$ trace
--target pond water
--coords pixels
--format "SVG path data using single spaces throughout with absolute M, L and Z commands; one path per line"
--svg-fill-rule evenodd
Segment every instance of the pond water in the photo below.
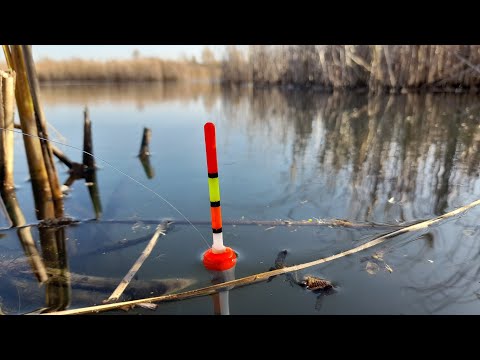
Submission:
M 437 94 L 369 97 L 361 94 L 327 94 L 296 90 L 262 89 L 224 89 L 206 84 L 107 85 L 56 85 L 41 87 L 45 116 L 61 136 L 50 127 L 50 138 L 81 149 L 83 142 L 83 108 L 88 106 L 92 123 L 94 152 L 98 169 L 97 176 L 102 212 L 98 221 L 92 221 L 95 215 L 84 179 L 76 181 L 65 199 L 65 213 L 81 223 L 52 229 L 61 240 L 62 267 L 71 273 L 70 285 L 59 285 L 64 295 L 54 295 L 53 284 L 40 286 L 31 272 L 16 229 L 9 229 L 6 217 L 0 216 L 1 310 L 9 315 L 34 311 L 58 300 L 69 309 L 98 304 L 108 297 L 145 248 L 157 225 L 163 218 L 177 220 L 160 239 L 126 291 L 123 300 L 211 286 L 213 276 L 202 266 L 201 257 L 211 239 L 210 214 L 203 126 L 207 120 L 216 124 L 219 174 L 225 244 L 239 253 L 234 277 L 239 278 L 269 270 L 281 250 L 287 250 L 286 265 L 301 264 L 347 250 L 403 225 L 435 217 L 480 198 L 480 105 L 478 96 Z M 479 209 L 475 208 L 462 215 L 423 230 L 395 237 L 376 247 L 295 273 L 228 290 L 229 314 L 480 314 L 480 230 L 478 224 Z M 17 198 L 28 223 L 37 223 L 22 138 L 15 134 L 15 178 Z M 128 312 L 117 310 L 107 314 L 215 314 L 215 299 L 211 295 L 160 304 L 155 311 L 136 307 Z M 334 293 L 313 293 L 290 280 L 308 275 L 321 277 L 335 283 Z M 137 156 L 144 126 L 152 130 L 149 177 Z M 319 226 L 249 225 L 230 222 L 285 220 L 313 222 Z M 320 223 L 341 218 L 356 224 L 375 224 L 371 227 L 328 226 Z M 55 144 L 73 160 L 81 163 L 82 152 L 75 148 Z M 42 254 L 38 226 L 28 227 Z M 68 177 L 67 168 L 59 162 L 57 168 L 62 184 Z M 196 225 L 196 229 L 184 221 L 183 215 Z M 169 201 L 181 214 L 166 203 L 161 197 Z

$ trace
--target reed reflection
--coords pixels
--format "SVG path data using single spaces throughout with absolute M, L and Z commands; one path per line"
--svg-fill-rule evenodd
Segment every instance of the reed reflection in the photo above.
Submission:
M 335 207 L 345 209 L 344 215 L 351 220 L 385 222 L 404 222 L 441 214 L 453 207 L 472 201 L 472 191 L 478 182 L 480 131 L 478 124 L 480 117 L 480 108 L 475 95 L 426 94 L 373 97 L 355 94 L 324 94 L 312 92 L 249 89 L 242 91 L 231 89 L 222 94 L 223 113 L 230 123 L 226 130 L 234 132 L 244 128 L 251 142 L 262 141 L 266 152 L 274 150 L 274 144 L 283 143 L 286 151 L 285 160 L 289 165 L 290 181 L 284 181 L 283 197 L 277 199 L 276 203 L 295 204 L 298 194 L 307 193 L 321 207 L 322 202 L 335 202 Z

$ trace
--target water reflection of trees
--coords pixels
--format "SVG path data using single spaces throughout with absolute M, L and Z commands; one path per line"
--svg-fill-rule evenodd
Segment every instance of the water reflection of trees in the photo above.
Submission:
M 443 213 L 449 208 L 458 206 L 472 200 L 472 191 L 477 183 L 480 137 L 478 122 L 480 118 L 480 108 L 476 104 L 477 97 L 473 95 L 425 94 L 369 98 L 365 95 L 351 94 L 322 94 L 311 92 L 247 89 L 242 91 L 233 89 L 223 93 L 223 109 L 231 129 L 245 127 L 250 139 L 262 139 L 264 146 L 269 147 L 272 142 L 285 144 L 285 159 L 290 165 L 290 186 L 300 177 L 302 183 L 322 182 L 326 186 L 336 187 L 348 201 L 348 218 L 367 221 L 407 221 Z M 339 190 L 342 184 L 349 185 Z
M 123 84 L 77 84 L 61 86 L 62 85 L 44 85 L 42 88 L 42 100 L 46 105 L 65 104 L 77 104 L 83 106 L 86 104 L 96 104 L 108 102 L 115 103 L 119 103 L 134 102 L 139 110 L 145 106 L 161 102 L 173 101 L 188 102 L 201 100 L 207 110 L 211 109 L 220 94 L 218 86 L 208 82 L 180 82 L 170 83 Z
M 471 305 L 478 301 L 477 295 L 479 290 L 478 279 L 480 272 L 478 261 L 480 254 L 480 244 L 478 240 L 478 230 L 470 224 L 475 223 L 475 215 L 467 214 L 464 218 L 458 219 L 452 224 L 433 228 L 422 234 L 414 234 L 405 240 L 390 245 L 385 258 L 388 263 L 393 265 L 394 271 L 400 273 L 402 277 L 402 290 L 404 295 L 414 311 L 419 310 L 423 313 L 432 314 L 447 311 L 450 305 Z M 463 311 L 468 312 L 468 308 L 463 307 Z
M 288 180 L 282 183 L 285 188 L 277 202 L 293 203 L 299 190 L 325 192 L 321 198 L 334 202 L 338 198 L 328 194 L 335 192 L 344 196 L 345 216 L 351 220 L 380 222 L 409 221 L 441 214 L 451 208 L 465 204 L 477 198 L 480 137 L 479 131 L 480 107 L 476 104 L 478 96 L 434 94 L 371 97 L 355 94 L 325 94 L 310 92 L 232 88 L 225 91 L 198 89 L 189 94 L 177 86 L 165 92 L 141 90 L 117 91 L 113 96 L 102 94 L 112 101 L 131 101 L 132 95 L 140 101 L 152 102 L 201 99 L 212 106 L 220 99 L 230 135 L 236 131 L 246 132 L 250 142 L 260 141 L 266 149 L 278 149 L 278 143 L 283 143 L 282 155 L 289 167 Z M 415 306 L 420 306 L 424 312 L 431 313 L 442 311 L 452 304 L 470 303 L 474 300 L 479 271 L 475 261 L 479 255 L 479 246 L 472 240 L 475 236 L 461 232 L 465 227 L 445 225 L 450 230 L 446 232 L 437 227 L 424 235 L 411 237 L 414 255 L 405 257 L 397 251 L 391 253 L 394 269 L 409 284 L 404 287 L 407 294 L 414 294 Z M 93 97 L 85 91 L 73 96 L 70 100 L 83 104 Z M 434 249 L 436 257 L 430 271 L 425 271 L 426 260 Z M 321 201 L 317 199 L 313 203 L 320 208 Z M 62 94 L 51 92 L 52 98 Z M 456 222 L 458 226 L 466 217 Z
M 452 208 L 468 203 L 479 197 L 478 188 L 480 133 L 480 108 L 477 104 L 477 96 L 434 94 L 370 97 L 352 94 L 318 94 L 306 92 L 281 92 L 277 90 L 251 90 L 240 100 L 235 92 L 224 94 L 224 110 L 228 119 L 235 122 L 234 126 L 245 126 L 251 138 L 265 139 L 265 146 L 269 147 L 269 139 L 273 138 L 285 144 L 291 177 L 285 188 L 283 202 L 293 202 L 295 192 L 288 191 L 294 182 L 298 184 L 297 191 L 304 185 L 312 190 L 329 191 L 330 187 L 345 194 L 348 218 L 363 221 L 410 221 L 441 214 Z M 473 217 L 469 215 L 435 228 L 424 234 L 414 234 L 405 241 L 394 242 L 386 259 L 401 277 L 403 290 L 412 308 L 427 313 L 446 312 L 451 304 L 471 304 L 477 300 L 479 267 L 475 265 L 480 254 L 476 230 Z M 320 179 L 320 185 L 316 188 L 311 185 Z M 408 256 L 404 257 L 403 247 L 408 248 Z M 335 196 L 325 197 L 334 203 Z

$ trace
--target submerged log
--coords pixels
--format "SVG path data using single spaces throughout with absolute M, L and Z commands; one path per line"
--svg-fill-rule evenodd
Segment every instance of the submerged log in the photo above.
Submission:
M 119 279 L 100 277 L 70 273 L 70 279 L 72 287 L 70 303 L 79 306 L 89 306 L 101 304 L 105 298 L 115 287 Z M 139 280 L 133 280 L 131 288 L 122 295 L 122 299 L 132 299 L 140 296 L 165 295 L 183 290 L 195 284 L 195 279 L 177 278 L 165 278 L 167 279 Z M 44 307 L 41 305 L 45 304 L 44 296 L 35 283 L 24 277 L 16 277 L 9 279 L 10 283 L 18 289 L 18 296 L 22 299 L 27 298 L 30 304 L 36 304 L 41 308 L 31 313 L 47 313 L 51 311 L 48 306 Z M 6 306 L 2 304 L 3 311 L 7 314 L 15 314 L 19 312 L 14 305 Z M 16 295 L 10 302 L 17 301 Z
M 66 273 L 54 268 L 47 267 L 47 272 L 49 276 L 48 283 L 57 284 L 69 283 L 71 287 L 71 297 L 68 302 L 76 301 L 75 297 L 79 289 L 80 290 L 92 292 L 90 304 L 94 304 L 99 292 L 102 300 L 115 290 L 121 279 L 74 273 Z M 129 286 L 123 293 L 121 297 L 122 300 L 166 294 L 181 290 L 195 284 L 196 280 L 187 278 L 167 278 L 161 279 L 142 280 L 132 279 Z M 18 285 L 23 284 L 19 288 L 27 292 L 28 296 L 34 296 L 34 293 L 38 293 L 38 286 L 32 282 L 31 271 L 28 265 L 27 257 L 17 258 L 17 259 L 0 261 L 0 276 L 4 279 Z

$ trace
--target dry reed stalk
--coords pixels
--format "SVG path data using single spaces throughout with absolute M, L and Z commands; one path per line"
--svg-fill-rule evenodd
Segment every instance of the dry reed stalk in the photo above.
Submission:
M 43 311 L 47 313 L 55 311 L 61 311 L 69 306 L 71 299 L 71 286 L 70 273 L 68 267 L 67 255 L 66 248 L 65 231 L 64 227 L 54 228 L 44 228 L 39 228 L 40 242 L 42 249 L 43 258 L 48 271 L 49 277 L 45 287 L 46 303 L 46 307 Z
M 397 83 L 395 77 L 392 66 L 392 61 L 390 56 L 389 47 L 388 45 L 385 45 L 383 48 L 388 71 L 391 88 L 395 88 Z
M 10 190 L 14 188 L 13 168 L 14 154 L 14 132 L 13 134 L 14 124 L 15 72 L 12 70 L 6 72 L 0 71 L 0 125 L 3 129 L 0 134 L 1 149 L 0 154 L 0 162 L 1 166 L 0 173 L 0 177 L 1 185 L 4 190 Z
M 51 189 L 41 145 L 40 140 L 35 137 L 25 135 L 23 136 L 35 202 L 37 219 L 55 218 L 55 211 Z M 35 115 L 34 107 L 28 81 L 22 48 L 18 45 L 11 45 L 11 52 L 12 66 L 16 73 L 16 85 L 15 89 L 16 101 L 23 133 L 29 134 L 37 136 L 38 132 Z
M 1 165 L 0 178 L 1 186 L 0 191 L 2 199 L 5 205 L 10 222 L 13 227 L 22 226 L 26 224 L 25 218 L 19 206 L 14 189 L 14 181 L 13 172 L 14 164 L 13 160 L 14 154 L 14 115 L 15 83 L 15 72 L 11 70 L 6 72 L 0 71 L 0 126 L 4 129 L 0 135 L 0 167 Z M 44 283 L 48 278 L 47 273 L 41 257 L 37 249 L 31 233 L 30 228 L 25 227 L 17 230 L 18 237 L 33 271 L 39 282 Z
M 83 167 L 83 164 L 80 164 L 73 161 L 61 150 L 52 143 L 50 141 L 50 145 L 53 155 L 55 156 L 70 169 L 74 168 L 75 167 Z M 21 130 L 22 129 L 20 124 L 15 123 L 13 128 Z
M 117 287 L 110 296 L 105 302 L 106 303 L 116 302 L 120 297 L 133 278 L 150 254 L 155 246 L 157 242 L 160 235 L 165 235 L 167 228 L 167 223 L 162 224 L 158 225 L 154 234 L 144 250 L 140 256 L 125 276 Z
M 69 315 L 95 313 L 104 311 L 117 309 L 121 307 L 135 305 L 143 303 L 151 303 L 182 300 L 190 298 L 208 295 L 215 293 L 219 290 L 229 287 L 236 287 L 243 286 L 266 280 L 272 276 L 288 273 L 319 265 L 328 262 L 362 251 L 380 244 L 393 237 L 406 233 L 424 229 L 436 223 L 463 213 L 476 206 L 480 205 L 480 199 L 469 204 L 432 219 L 424 221 L 418 223 L 377 237 L 361 245 L 343 252 L 313 261 L 298 265 L 291 266 L 261 273 L 230 281 L 202 288 L 175 294 L 161 296 L 128 301 L 112 304 L 107 304 L 68 310 L 52 313 L 49 315 Z
M 63 196 L 59 180 L 57 175 L 50 142 L 48 140 L 47 124 L 40 100 L 40 89 L 34 63 L 31 49 L 31 45 L 22 45 L 23 61 L 25 65 L 30 92 L 32 99 L 38 133 L 36 135 L 42 138 L 40 141 L 46 170 L 53 198 L 55 213 L 55 217 L 62 217 L 64 213 Z
M 53 159 L 46 140 L 40 140 L 37 136 L 46 137 L 45 123 L 39 100 L 38 81 L 35 85 L 35 74 L 33 66 L 33 61 L 29 48 L 13 44 L 10 48 L 4 47 L 8 59 L 11 58 L 11 64 L 17 75 L 15 94 L 19 113 L 22 132 L 33 136 L 23 135 L 37 214 L 37 218 L 42 220 L 55 218 L 57 214 L 63 214 L 63 200 L 53 194 L 61 188 L 52 189 L 52 185 L 57 186 L 55 182 L 56 174 L 52 165 Z M 46 283 L 46 298 L 49 311 L 61 310 L 68 306 L 70 297 L 70 289 L 68 279 L 68 270 L 66 265 L 65 242 L 64 230 L 52 231 L 48 229 L 39 229 L 43 259 L 47 268 L 58 269 L 62 275 L 60 279 L 50 275 Z

